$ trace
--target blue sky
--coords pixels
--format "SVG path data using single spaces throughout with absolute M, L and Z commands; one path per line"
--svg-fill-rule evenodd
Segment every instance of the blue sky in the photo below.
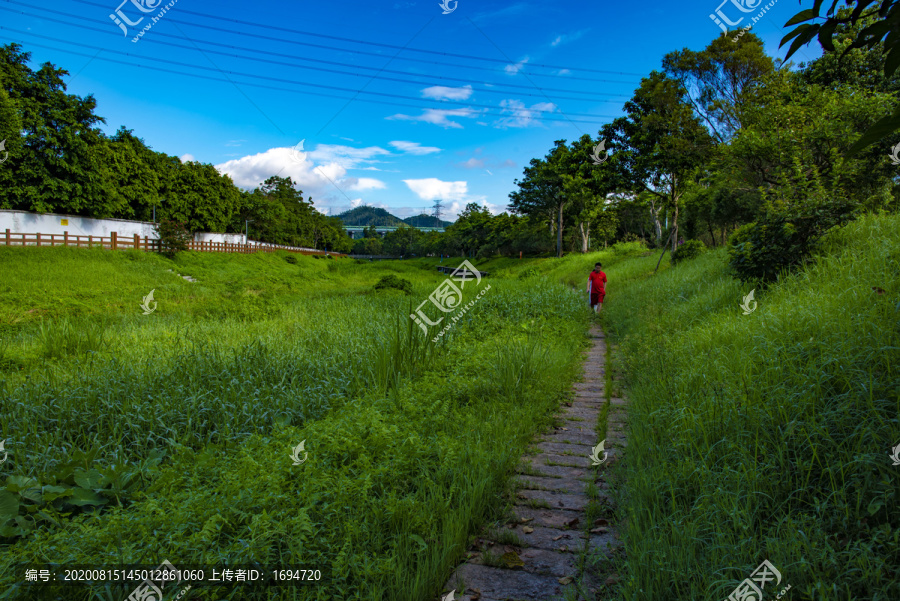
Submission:
M 722 31 L 709 16 L 718 9 L 736 25 L 728 28 L 735 33 L 763 10 L 767 12 L 752 27 L 772 56 L 785 56 L 778 46 L 787 20 L 805 6 L 793 0 L 691 0 L 690 4 L 651 0 L 624 2 L 509 2 L 450 0 L 447 15 L 438 0 L 364 2 L 141 0 L 47 0 L 36 7 L 31 0 L 0 0 L 0 43 L 20 42 L 32 55 L 34 69 L 46 60 L 69 71 L 68 92 L 81 95 L 94 94 L 110 135 L 124 124 L 155 150 L 217 166 L 243 188 L 251 189 L 271 175 L 290 176 L 321 211 L 332 214 L 363 204 L 382 207 L 401 217 L 430 211 L 435 199 L 444 202 L 444 217 L 452 219 L 469 201 L 484 205 L 496 213 L 505 210 L 514 183 L 532 158 L 545 156 L 557 138 L 571 141 L 586 133 L 596 138 L 600 126 L 616 117 L 642 77 L 659 68 L 664 54 L 684 48 L 700 50 Z M 796 62 L 821 55 L 816 43 L 800 50 Z

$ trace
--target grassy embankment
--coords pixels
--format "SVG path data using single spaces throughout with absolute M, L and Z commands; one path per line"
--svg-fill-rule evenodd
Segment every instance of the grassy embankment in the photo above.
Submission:
M 779 587 L 772 581 L 764 590 L 768 600 L 790 585 L 784 599 L 875 600 L 900 599 L 900 470 L 888 457 L 900 438 L 900 217 L 868 217 L 828 236 L 814 265 L 756 294 L 757 309 L 745 316 L 738 305 L 751 288 L 728 276 L 724 249 L 652 275 L 657 257 L 632 259 L 607 269 L 611 290 L 603 319 L 621 352 L 613 354 L 614 363 L 627 374 L 630 430 L 622 517 L 627 517 L 628 558 L 622 568 L 624 598 L 658 601 L 725 598 L 767 558 L 783 575 Z
M 490 289 L 436 346 L 422 337 L 407 316 L 444 279 L 429 260 L 369 264 L 305 257 L 290 265 L 282 255 L 184 254 L 175 262 L 143 253 L 61 248 L 1 248 L 0 297 L 0 429 L 10 455 L 3 467 L 5 491 L 0 492 L 3 552 L 0 556 L 0 599 L 117 599 L 130 591 L 103 585 L 88 589 L 18 588 L 23 576 L 10 570 L 15 562 L 110 565 L 125 563 L 221 566 L 245 563 L 320 568 L 329 582 L 321 586 L 247 591 L 235 588 L 193 589 L 189 596 L 200 599 L 422 599 L 435 594 L 464 550 L 467 534 L 492 517 L 499 500 L 508 499 L 507 478 L 535 432 L 545 427 L 576 373 L 590 314 L 581 296 L 545 277 L 516 278 L 528 262 L 488 262 Z M 412 280 L 413 294 L 373 291 L 372 284 L 388 273 Z M 290 450 L 304 439 L 308 460 L 293 466 Z M 154 288 L 156 311 L 144 316 L 138 304 Z M 185 282 L 175 272 L 195 276 L 197 283 Z M 471 284 L 466 286 L 466 301 L 474 297 Z M 541 260 L 540 269 L 560 266 Z

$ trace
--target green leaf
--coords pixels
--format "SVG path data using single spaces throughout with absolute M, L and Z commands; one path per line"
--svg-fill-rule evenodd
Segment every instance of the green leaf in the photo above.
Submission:
M 880 499 L 873 499 L 868 506 L 867 510 L 870 515 L 874 516 L 884 505 L 883 501 Z
M 833 52 L 835 51 L 835 49 L 832 36 L 837 25 L 836 21 L 829 21 L 823 24 L 819 32 L 818 37 L 820 44 L 826 51 Z
M 102 506 L 107 504 L 110 502 L 101 495 L 91 490 L 80 488 L 73 489 L 72 495 L 66 502 L 73 505 L 80 506 Z
M 15 475 L 7 477 L 6 489 L 10 492 L 15 493 L 32 488 L 40 486 L 39 482 L 35 479 L 24 476 Z
M 804 21 L 810 20 L 817 17 L 817 12 L 813 9 L 808 9 L 800 12 L 793 16 L 789 21 L 784 24 L 784 28 Z
M 8 520 L 18 515 L 19 507 L 19 501 L 13 494 L 7 491 L 0 491 L 0 525 L 4 524 Z
M 59 498 L 63 498 L 71 496 L 73 493 L 73 489 L 69 487 L 49 485 L 44 487 L 42 492 L 44 501 L 49 502 Z
M 414 534 L 409 535 L 414 541 L 420 545 L 420 549 L 416 552 L 421 552 L 427 549 L 427 544 L 421 536 Z
M 817 31 L 820 29 L 820 25 L 811 25 L 809 26 L 799 26 L 802 27 L 807 27 L 794 41 L 791 45 L 785 57 L 785 62 L 798 50 L 803 46 L 809 43 L 812 38 L 816 36 Z
M 74 471 L 74 480 L 79 486 L 85 489 L 99 489 L 103 488 L 109 483 L 109 479 L 104 476 L 95 469 L 85 470 L 79 468 Z
M 858 152 L 876 142 L 886 136 L 900 129 L 900 107 L 892 115 L 884 117 L 871 126 L 848 150 L 844 155 L 848 158 L 855 156 Z
M 884 70 L 885 75 L 888 77 L 892 76 L 900 64 L 900 46 L 894 46 L 888 54 L 885 61 Z

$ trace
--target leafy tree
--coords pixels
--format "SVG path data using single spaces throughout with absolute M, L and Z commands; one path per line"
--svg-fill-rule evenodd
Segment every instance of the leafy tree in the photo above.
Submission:
M 766 75 L 774 71 L 774 61 L 765 53 L 761 39 L 749 32 L 734 41 L 724 34 L 714 39 L 703 51 L 697 52 L 687 49 L 667 54 L 663 60 L 663 70 L 680 83 L 686 92 L 685 98 L 719 143 L 726 142 L 747 122 L 744 113 L 747 103 L 747 94 Z
M 16 108 L 23 133 L 23 148 L 18 160 L 11 165 L 12 175 L 17 182 L 16 196 L 3 199 L 3 204 L 12 208 L 42 212 L 62 212 L 88 216 L 109 214 L 111 206 L 106 202 L 112 192 L 112 184 L 102 168 L 102 157 L 108 156 L 105 139 L 95 126 L 105 121 L 94 113 L 97 104 L 91 95 L 84 98 L 66 93 L 63 77 L 69 73 L 46 62 L 37 72 L 28 67 L 30 53 L 21 52 L 21 45 L 13 43 L 0 47 L 0 85 Z
M 383 255 L 383 247 L 382 240 L 378 238 L 363 238 L 361 239 L 355 240 L 352 249 L 352 254 L 365 255 Z
M 514 213 L 532 216 L 543 215 L 556 216 L 556 225 L 551 217 L 551 230 L 555 227 L 557 234 L 557 257 L 562 256 L 562 239 L 564 223 L 564 209 L 568 201 L 565 191 L 561 165 L 565 162 L 568 151 L 565 140 L 556 140 L 554 149 L 543 159 L 533 159 L 524 171 L 524 180 L 514 180 L 519 189 L 510 194 L 510 208 Z
M 710 135 L 693 113 L 693 109 L 685 100 L 686 91 L 679 82 L 655 71 L 647 78 L 643 79 L 632 99 L 625 103 L 626 117 L 616 119 L 612 124 L 619 147 L 615 155 L 617 171 L 627 184 L 621 187 L 642 191 L 673 212 L 673 250 L 677 239 L 679 210 L 682 197 L 710 153 L 713 141 Z M 654 201 L 654 212 L 658 214 L 658 210 Z
M 723 186 L 754 198 L 757 211 L 763 200 L 759 191 L 774 188 L 788 175 L 793 176 L 796 160 L 800 159 L 809 175 L 814 169 L 826 189 L 873 209 L 883 207 L 892 202 L 889 193 L 895 171 L 882 150 L 870 148 L 851 159 L 846 158 L 847 152 L 863 130 L 876 120 L 885 107 L 892 107 L 897 101 L 889 94 L 851 94 L 807 83 L 801 75 L 787 71 L 780 71 L 766 77 L 766 85 L 753 91 L 753 109 L 748 110 L 749 123 L 719 156 L 717 167 Z
M 765 283 L 776 279 L 783 270 L 792 269 L 808 261 L 817 241 L 831 228 L 843 225 L 854 218 L 858 208 L 853 202 L 825 188 L 815 169 L 810 175 L 798 156 L 794 162 L 793 173 L 783 175 L 779 184 L 766 191 L 766 198 L 762 214 L 758 220 L 737 230 L 729 241 L 730 266 L 742 281 L 759 281 Z
M 178 252 L 186 251 L 191 240 L 192 236 L 188 230 L 184 222 L 164 218 L 156 225 L 157 237 L 160 242 L 160 252 L 172 260 Z
M 839 0 L 833 0 L 822 23 L 808 23 L 820 17 L 823 0 L 815 0 L 813 8 L 802 10 L 788 21 L 785 26 L 798 25 L 782 39 L 780 47 L 792 40 L 785 58 L 786 61 L 801 47 L 817 37 L 822 48 L 827 52 L 837 52 L 835 41 L 843 42 L 840 57 L 844 57 L 854 49 L 882 47 L 886 56 L 882 67 L 885 78 L 891 78 L 900 64 L 900 0 L 844 0 L 845 8 L 838 9 Z M 893 112 L 881 118 L 869 128 L 865 132 L 848 151 L 848 156 L 852 156 L 882 138 L 900 129 L 900 105 L 896 105 Z M 845 37 L 848 25 L 854 33 L 854 39 L 848 44 Z M 854 29 L 858 24 L 863 27 Z
M 383 247 L 385 252 L 390 255 L 397 256 L 406 256 L 411 254 L 422 234 L 420 230 L 408 226 L 404 224 L 395 230 L 386 234 L 383 239 Z
M 21 191 L 16 175 L 19 170 L 16 166 L 17 162 L 22 160 L 23 154 L 23 141 L 21 135 L 22 127 L 16 106 L 4 89 L 0 88 L 0 140 L 4 147 L 0 152 L 0 180 L 0 208 L 7 209 L 14 209 L 14 199 L 20 197 Z

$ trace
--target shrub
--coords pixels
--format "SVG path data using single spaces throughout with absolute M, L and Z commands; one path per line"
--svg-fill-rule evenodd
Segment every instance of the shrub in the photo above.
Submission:
M 539 275 L 539 271 L 534 267 L 528 267 L 520 272 L 518 276 L 519 279 L 526 279 L 531 277 L 535 277 Z
M 706 251 L 706 246 L 701 240 L 689 240 L 677 247 L 671 256 L 672 265 L 682 261 L 692 259 L 700 255 Z
M 297 264 L 297 259 L 294 255 L 289 255 L 285 257 L 286 262 L 290 264 Z
M 192 239 L 192 234 L 188 231 L 184 222 L 164 218 L 156 225 L 157 235 L 160 242 L 160 253 L 171 259 L 175 256 L 177 252 L 186 251 L 188 248 L 188 244 Z
M 377 290 L 388 289 L 396 289 L 402 291 L 408 295 L 412 293 L 412 286 L 411 282 L 394 275 L 389 275 L 381 278 L 374 288 Z
M 779 185 L 766 192 L 762 213 L 756 222 L 744 226 L 735 231 L 730 238 L 728 251 L 731 267 L 741 281 L 759 281 L 763 283 L 775 280 L 782 270 L 795 268 L 807 262 L 819 239 L 831 228 L 843 225 L 856 218 L 858 206 L 842 195 L 838 189 L 826 191 L 815 168 L 810 175 L 797 163 L 792 177 L 779 177 Z
M 646 241 L 635 233 L 629 232 L 623 236 L 619 242 L 625 243 L 634 242 L 638 242 L 645 246 L 646 246 Z
M 636 240 L 638 241 L 619 242 L 611 246 L 610 249 L 615 256 L 624 256 L 642 254 L 647 248 L 646 243 L 642 240 Z

